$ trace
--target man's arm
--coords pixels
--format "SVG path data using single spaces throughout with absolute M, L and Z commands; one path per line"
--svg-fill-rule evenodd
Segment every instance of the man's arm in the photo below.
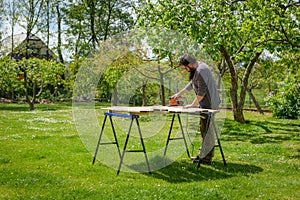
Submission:
M 203 98 L 203 96 L 199 96 L 197 95 L 192 103 L 192 104 L 184 106 L 184 108 L 200 107 L 199 106 L 199 101 L 200 103 Z
M 177 98 L 181 96 L 187 91 L 186 88 L 183 88 L 182 90 L 172 96 L 175 98 Z
M 184 88 L 177 93 L 172 96 L 173 98 L 177 98 L 181 96 L 186 92 L 191 90 L 192 88 L 192 82 L 190 81 Z

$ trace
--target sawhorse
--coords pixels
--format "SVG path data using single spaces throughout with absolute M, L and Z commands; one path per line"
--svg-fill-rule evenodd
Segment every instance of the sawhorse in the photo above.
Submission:
M 127 152 L 143 152 L 145 157 L 147 166 L 148 168 L 148 172 L 151 174 L 150 166 L 149 163 L 145 147 L 141 131 L 138 119 L 139 117 L 138 115 L 126 114 L 113 113 L 109 112 L 105 112 L 104 114 L 105 118 L 104 119 L 99 137 L 94 156 L 93 161 L 93 165 L 95 161 L 100 144 L 116 144 L 120 158 L 120 161 L 117 173 L 117 176 L 120 172 L 124 157 L 126 151 Z M 119 146 L 112 119 L 112 117 L 116 117 L 127 118 L 131 119 L 129 128 L 127 133 L 126 138 L 123 150 L 121 155 L 120 151 Z M 142 146 L 142 149 L 140 150 L 126 150 L 131 131 L 134 119 L 136 122 L 137 126 L 141 142 Z M 115 142 L 101 143 L 101 139 L 102 137 L 105 125 L 107 116 L 109 116 L 114 136 Z
M 183 127 L 181 121 L 180 114 L 173 114 L 171 123 L 166 144 L 164 152 L 164 156 L 166 156 L 166 154 L 170 139 L 171 140 L 176 140 L 183 139 L 184 141 L 184 143 L 188 157 L 190 158 L 190 154 L 188 148 L 188 146 L 186 140 L 185 134 L 183 130 Z M 173 124 L 175 119 L 175 115 L 177 115 L 178 121 L 180 126 L 182 137 L 177 137 L 171 138 L 171 133 L 173 128 Z

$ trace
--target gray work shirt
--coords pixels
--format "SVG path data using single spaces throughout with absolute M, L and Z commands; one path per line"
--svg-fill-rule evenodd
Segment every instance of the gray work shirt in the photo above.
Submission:
M 217 109 L 220 103 L 220 99 L 218 91 L 216 86 L 215 81 L 212 75 L 212 73 L 207 64 L 200 62 L 199 61 L 196 71 L 192 80 L 186 85 L 185 89 L 189 91 L 193 89 L 194 89 L 196 95 L 199 96 L 203 96 L 203 99 L 199 103 L 199 107 L 202 108 L 213 109 Z

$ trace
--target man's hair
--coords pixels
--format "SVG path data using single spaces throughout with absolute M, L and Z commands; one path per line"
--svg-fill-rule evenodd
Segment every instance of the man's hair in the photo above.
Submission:
M 186 55 L 184 55 L 180 57 L 178 63 L 179 61 L 179 65 L 183 65 L 186 66 L 191 63 L 193 64 L 197 63 L 197 61 L 195 57 L 194 56 L 185 54 Z

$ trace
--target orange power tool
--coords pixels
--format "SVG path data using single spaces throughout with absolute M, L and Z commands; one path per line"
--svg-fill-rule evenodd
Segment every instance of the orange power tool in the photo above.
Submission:
M 177 98 L 173 97 L 169 97 L 169 106 L 179 106 L 183 105 L 183 101 L 180 100 L 180 97 Z

